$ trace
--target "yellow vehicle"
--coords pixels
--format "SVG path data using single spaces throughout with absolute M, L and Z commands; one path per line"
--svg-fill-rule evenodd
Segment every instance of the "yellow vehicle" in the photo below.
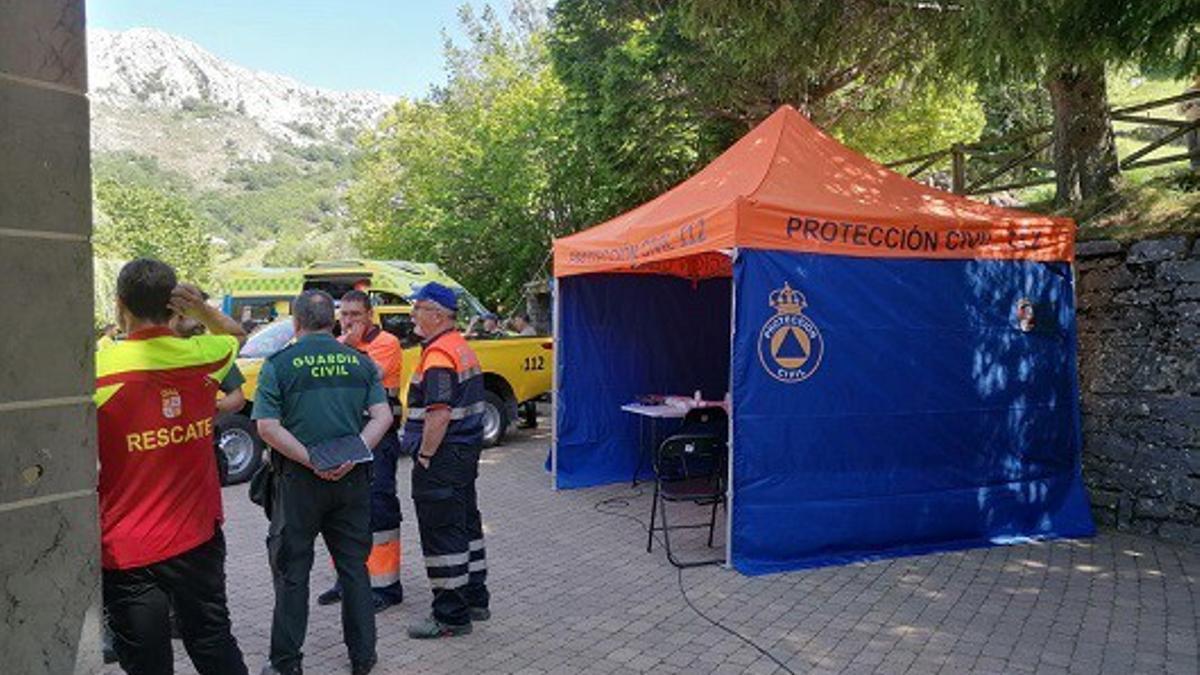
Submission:
M 259 267 L 239 270 L 224 281 L 228 292 L 223 301 L 222 310 L 228 315 L 242 323 L 247 328 L 271 322 L 277 317 L 290 315 L 291 302 L 303 288 L 304 274 L 301 268 L 280 268 Z
M 373 302 L 378 306 L 404 306 L 404 298 L 428 281 L 436 281 L 455 288 L 462 288 L 434 264 L 403 261 L 361 260 L 334 260 L 317 262 L 303 268 L 253 267 L 234 272 L 224 281 L 228 292 L 224 299 L 222 309 L 228 315 L 240 321 L 253 323 L 255 327 L 269 323 L 282 316 L 290 316 L 292 300 L 305 288 L 318 288 L 328 291 L 336 299 L 357 284 L 369 284 Z M 468 294 L 472 314 L 482 311 L 482 306 Z
M 405 347 L 401 382 L 407 383 L 419 357 L 418 340 L 412 335 L 411 306 L 406 299 L 425 283 L 436 280 L 459 293 L 459 324 L 464 329 L 485 310 L 481 303 L 435 265 L 392 261 L 333 261 L 316 263 L 300 271 L 300 284 L 296 291 L 314 288 L 325 290 L 337 299 L 352 288 L 367 292 L 374 307 L 376 319 L 382 328 L 397 336 Z M 485 386 L 484 442 L 486 448 L 501 442 L 510 425 L 516 420 L 519 405 L 546 395 L 551 389 L 553 342 L 549 337 L 523 337 L 515 336 L 473 339 L 468 334 L 469 342 L 480 358 Z M 217 421 L 218 442 L 228 461 L 228 483 L 245 481 L 253 474 L 261 460 L 263 445 L 250 418 L 258 376 L 263 360 L 289 344 L 294 337 L 292 323 L 287 317 L 292 294 L 287 312 L 276 310 L 280 317 L 256 330 L 242 349 L 237 363 L 247 380 L 243 388 L 248 403 L 241 412 L 220 417 Z M 408 392 L 402 386 L 401 400 Z

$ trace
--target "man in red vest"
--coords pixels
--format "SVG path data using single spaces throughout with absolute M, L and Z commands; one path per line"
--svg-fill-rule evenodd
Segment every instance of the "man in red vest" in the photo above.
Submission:
M 218 386 L 231 367 L 245 335 L 238 324 L 205 303 L 198 288 L 178 283 L 173 268 L 158 260 L 136 259 L 123 267 L 117 281 L 117 309 L 127 338 L 97 354 L 96 395 L 100 464 L 99 487 L 103 598 L 121 667 L 131 674 L 172 673 L 173 662 L 168 615 L 171 604 L 175 606 L 185 646 L 200 674 L 247 674 L 240 648 L 232 635 L 225 590 L 225 542 L 220 528 L 223 518 L 217 463 L 213 450 L 213 421 Z M 176 336 L 168 325 L 175 312 L 201 321 L 211 333 L 186 339 Z

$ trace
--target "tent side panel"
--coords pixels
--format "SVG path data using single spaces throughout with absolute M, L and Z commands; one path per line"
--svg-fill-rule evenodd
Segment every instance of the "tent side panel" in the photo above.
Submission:
M 1090 535 L 1093 530 L 1080 472 L 1078 388 L 1074 365 L 1076 340 L 1071 271 L 1069 264 L 990 260 L 970 261 L 890 260 L 742 250 L 735 266 L 737 318 L 733 365 L 735 413 L 733 565 L 742 572 L 759 573 L 1000 542 L 1010 538 Z M 1017 315 L 1031 315 L 1024 331 Z
M 560 369 L 556 417 L 557 487 L 574 488 L 629 481 L 639 463 L 639 418 L 619 408 L 645 394 L 691 395 L 698 388 L 706 400 L 721 400 L 727 391 L 729 367 L 730 278 L 693 282 L 671 276 L 595 274 L 560 278 L 559 352 L 555 355 Z M 664 419 L 657 429 L 664 433 L 679 423 Z M 648 455 L 642 460 L 642 476 L 652 475 Z

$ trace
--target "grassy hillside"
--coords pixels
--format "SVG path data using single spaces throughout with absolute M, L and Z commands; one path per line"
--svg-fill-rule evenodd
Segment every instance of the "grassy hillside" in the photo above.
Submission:
M 344 256 L 352 253 L 343 194 L 351 175 L 352 149 L 344 144 L 314 143 L 303 148 L 275 143 L 258 145 L 262 138 L 254 140 L 255 153 L 242 153 L 233 137 L 242 129 L 235 123 L 223 128 L 234 135 L 219 136 L 218 127 L 198 123 L 189 115 L 159 114 L 156 118 L 144 112 L 130 116 L 142 126 L 149 141 L 137 150 L 97 150 L 93 155 L 93 179 L 148 186 L 183 197 L 203 221 L 214 242 L 219 268 L 252 265 L 299 265 L 320 257 Z M 233 116 L 218 115 L 226 121 Z M 224 150 L 213 152 L 214 145 Z

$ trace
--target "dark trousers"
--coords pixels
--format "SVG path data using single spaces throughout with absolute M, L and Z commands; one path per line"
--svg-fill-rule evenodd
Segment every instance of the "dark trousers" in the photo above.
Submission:
M 425 563 L 433 593 L 433 616 L 443 624 L 462 625 L 470 622 L 470 607 L 487 608 L 490 599 L 486 584 L 487 569 L 481 517 L 478 507 L 475 485 L 480 455 L 479 449 L 459 446 L 443 446 L 434 456 L 428 469 L 414 461 L 412 477 L 413 497 Z
M 288 672 L 300 666 L 309 612 L 309 577 L 314 557 L 314 545 L 317 534 L 321 534 L 333 559 L 342 591 L 342 619 L 344 638 L 352 662 L 366 661 L 375 655 L 376 635 L 372 598 L 366 563 L 372 543 L 370 528 L 370 465 L 359 465 L 337 482 L 324 481 L 308 469 L 287 460 L 277 461 L 280 470 L 276 478 L 273 507 L 267 543 L 275 590 L 275 602 L 271 634 L 270 661 L 279 671 Z
M 399 531 L 402 519 L 400 503 L 398 496 L 396 476 L 400 451 L 400 441 L 395 431 L 389 430 L 374 450 L 374 459 L 372 468 L 370 525 L 376 545 L 385 546 L 399 539 Z M 374 592 L 390 602 L 401 602 L 403 595 L 402 587 L 398 577 L 399 571 L 398 566 L 393 570 L 372 570 L 372 587 Z M 391 573 L 397 575 L 395 581 L 390 580 Z
M 370 526 L 373 538 L 372 552 L 368 559 L 368 570 L 373 592 L 392 605 L 403 600 L 403 590 L 399 577 L 400 571 L 399 544 L 402 515 L 397 490 L 396 476 L 400 451 L 400 441 L 395 431 L 388 431 L 373 451 L 372 474 L 370 492 Z M 334 588 L 340 591 L 341 585 L 335 581 Z
M 248 672 L 242 654 L 232 633 L 226 598 L 224 565 L 226 552 L 223 534 L 218 530 L 210 540 L 187 552 L 148 566 L 123 570 L 103 570 L 102 577 L 104 607 L 112 633 L 113 645 L 122 668 L 132 675 L 174 673 L 169 616 L 171 604 L 175 607 L 185 649 L 199 673 L 240 675 Z
M 521 405 L 521 414 L 524 419 L 523 424 L 526 428 L 537 428 L 537 408 L 536 401 L 530 400 Z

